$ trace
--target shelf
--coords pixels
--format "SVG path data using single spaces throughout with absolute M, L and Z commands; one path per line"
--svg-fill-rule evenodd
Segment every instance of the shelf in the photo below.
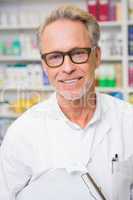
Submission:
M 127 90 L 128 93 L 133 93 L 133 87 L 131 88 L 132 87 L 128 87 Z
M 18 118 L 21 114 L 15 114 L 7 113 L 5 114 L 0 114 L 0 119 L 14 119 Z
M 129 61 L 133 61 L 133 56 L 129 56 L 128 59 Z
M 124 89 L 115 87 L 114 88 L 112 87 L 96 87 L 96 91 L 103 92 L 124 92 Z
M 17 26 L 0 26 L 0 31 L 8 31 L 6 30 L 11 31 L 24 30 L 35 30 L 39 27 L 37 25 L 33 25 L 31 26 L 32 25 L 27 25 L 19 26 L 15 25 Z
M 100 22 L 100 26 L 101 28 L 108 27 L 106 28 L 113 27 L 121 27 L 122 26 L 122 22 L 120 21 L 106 21 L 104 22 Z
M 28 57 L 24 56 L 0 56 L 0 62 L 20 62 L 24 61 L 29 62 L 29 61 L 36 62 L 41 62 L 41 58 L 39 56 L 37 57 L 30 57 L 26 56 Z
M 6 88 L 7 87 L 3 88 L 0 88 L 0 91 L 6 91 L 13 92 L 17 92 L 21 91 L 19 92 L 26 91 L 24 92 L 28 91 L 26 92 L 30 91 L 28 92 L 32 91 L 36 91 L 41 92 L 52 91 L 50 92 L 54 91 L 54 88 L 50 85 L 45 85 L 41 88 L 8 88 L 10 87 Z
M 102 61 L 111 62 L 122 62 L 123 56 L 107 56 L 109 57 L 105 57 L 101 58 Z
M 129 25 L 133 25 L 133 20 L 130 20 L 126 23 Z

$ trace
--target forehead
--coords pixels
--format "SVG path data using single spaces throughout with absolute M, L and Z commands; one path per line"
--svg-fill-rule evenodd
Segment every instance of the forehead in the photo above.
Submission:
M 83 23 L 79 21 L 74 21 L 65 19 L 61 19 L 56 21 L 51 23 L 52 24 L 47 25 L 43 32 L 42 37 L 42 50 L 46 51 L 46 52 L 50 51 L 59 50 L 69 50 L 70 48 L 79 47 L 85 47 L 90 46 L 90 42 L 91 43 L 88 31 L 86 27 Z

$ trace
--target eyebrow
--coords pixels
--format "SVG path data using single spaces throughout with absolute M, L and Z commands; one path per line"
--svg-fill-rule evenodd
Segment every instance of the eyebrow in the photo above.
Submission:
M 82 49 L 87 48 L 93 48 L 91 47 L 86 46 L 88 47 L 83 46 L 85 47 L 74 46 L 76 47 L 71 48 L 68 50 L 62 51 L 64 50 L 55 50 L 48 52 L 42 53 L 45 54 L 54 53 L 58 52 L 56 53 L 60 52 L 64 52 L 63 53 L 77 49 L 81 49 L 84 48 Z

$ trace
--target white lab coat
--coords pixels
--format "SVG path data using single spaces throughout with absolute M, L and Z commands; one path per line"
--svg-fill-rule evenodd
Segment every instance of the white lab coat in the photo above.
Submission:
M 89 146 L 90 135 L 96 130 L 96 135 L 91 153 L 86 149 L 81 154 L 81 155 L 74 160 L 73 152 L 75 147 L 72 142 L 68 135 L 70 129 L 65 125 L 69 122 L 65 119 L 56 111 L 54 103 L 56 98 L 44 106 L 45 102 L 34 107 L 27 112 L 18 120 L 17 120 L 9 130 L 3 143 L 1 150 L 1 157 L 2 175 L 4 172 L 4 179 L 1 184 L 3 189 L 0 193 L 0 199 L 4 200 L 13 200 L 18 193 L 18 200 L 31 200 L 28 195 L 33 192 L 30 192 L 33 186 L 35 194 L 44 184 L 46 176 L 48 178 L 48 172 L 51 172 L 51 168 L 55 170 L 54 172 L 59 169 L 66 169 L 67 175 L 74 171 L 78 171 L 80 175 L 84 170 L 88 170 L 91 175 L 103 192 L 108 200 L 113 200 L 113 180 L 114 182 L 112 171 L 112 159 L 117 153 L 120 161 L 124 161 L 133 155 L 133 110 L 131 105 L 104 94 L 97 94 L 97 98 L 100 103 L 100 108 L 101 112 L 98 119 L 93 119 L 92 123 L 89 124 L 88 145 Z M 45 188 L 40 196 L 39 200 L 43 199 L 52 200 L 54 197 L 48 197 Z M 69 200 L 72 192 L 70 189 L 70 194 L 67 189 L 64 195 L 64 200 Z M 60 200 L 63 194 L 57 192 L 54 198 Z M 67 186 L 64 178 L 62 185 L 64 185 L 63 192 Z M 95 199 L 88 193 L 88 197 L 83 200 L 91 199 Z M 75 189 L 79 194 L 75 193 L 80 197 L 81 190 Z M 82 184 L 78 176 L 77 181 L 78 185 Z M 85 194 L 82 196 L 86 195 L 88 190 L 83 186 Z M 64 134 L 68 134 L 64 141 L 63 134 Z M 4 182 L 6 182 L 7 191 L 5 188 Z M 36 195 L 32 195 L 32 200 L 34 199 Z M 50 185 L 50 181 L 47 184 L 48 187 Z M 28 134 L 27 130 L 32 131 Z M 77 134 L 74 138 L 78 137 L 78 131 Z M 57 185 L 61 183 L 57 181 Z M 44 138 L 43 133 L 46 133 Z M 7 192 L 9 197 L 7 198 Z M 68 142 L 66 141 L 68 137 Z M 4 199 L 4 194 L 6 198 Z

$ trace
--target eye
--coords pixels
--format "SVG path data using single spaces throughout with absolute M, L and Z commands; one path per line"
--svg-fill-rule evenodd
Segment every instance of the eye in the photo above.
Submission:
M 73 56 L 77 56 L 75 55 L 79 56 L 82 55 L 87 54 L 87 51 L 83 49 L 77 49 L 71 52 L 72 57 Z
M 50 60 L 55 60 L 63 58 L 61 57 L 63 56 L 59 53 L 55 53 L 47 55 L 47 59 Z

